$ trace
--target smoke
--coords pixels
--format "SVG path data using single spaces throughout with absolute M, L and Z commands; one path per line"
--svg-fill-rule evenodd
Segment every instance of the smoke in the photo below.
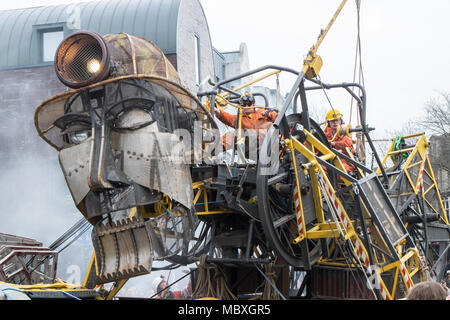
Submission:
M 56 152 L 53 159 L 29 154 L 22 157 L 10 154 L 1 160 L 0 175 L 0 189 L 1 213 L 0 232 L 35 239 L 47 247 L 57 239 L 78 221 L 82 216 L 75 206 L 60 168 Z M 57 277 L 72 284 L 82 284 L 84 279 L 93 250 L 91 239 L 91 227 L 82 236 L 58 254 Z M 152 284 L 153 280 L 162 274 L 172 282 L 185 275 L 181 270 L 189 270 L 188 266 L 170 271 L 152 271 L 151 274 L 129 279 L 117 296 L 122 296 L 148 298 L 153 295 Z M 184 289 L 189 281 L 189 277 L 186 278 L 174 285 L 172 289 L 179 290 Z M 168 262 L 154 261 L 153 266 L 159 267 L 166 266 Z
M 45 248 L 49 246 L 80 219 L 81 215 L 74 204 L 59 166 L 56 153 L 54 160 L 24 152 L 15 154 L 8 154 L 8 157 L 2 159 L 0 170 L 0 193 L 1 213 L 0 232 L 34 239 L 42 243 Z M 84 275 L 92 250 L 89 231 L 84 236 L 73 243 L 58 255 L 58 262 L 57 277 L 75 283 L 80 282 Z M 77 267 L 80 269 L 79 276 L 75 276 Z
M 36 157 L 11 157 L 3 160 L 0 169 L 0 199 L 2 206 L 0 232 L 33 238 L 48 245 L 52 242 L 81 217 L 74 205 L 58 164 L 57 159 L 53 161 Z

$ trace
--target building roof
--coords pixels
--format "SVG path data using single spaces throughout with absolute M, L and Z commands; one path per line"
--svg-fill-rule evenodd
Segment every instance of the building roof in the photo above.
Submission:
M 42 65 L 42 50 L 41 39 L 43 30 L 50 30 L 54 28 L 63 28 L 64 37 L 79 30 L 89 30 L 97 32 L 102 35 L 123 32 L 144 38 L 153 42 L 166 54 L 176 53 L 178 13 L 181 0 L 104 0 L 88 2 L 0 11 L 0 69 L 6 69 L 36 65 Z M 78 28 L 73 28 L 74 22 L 77 16 L 79 16 Z

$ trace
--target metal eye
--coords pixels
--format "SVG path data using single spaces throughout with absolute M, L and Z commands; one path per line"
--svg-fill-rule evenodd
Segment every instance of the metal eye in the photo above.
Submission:
M 73 132 L 68 134 L 68 137 L 69 143 L 74 144 L 78 144 L 90 137 L 91 133 L 91 131 L 89 130 L 85 130 L 83 131 Z

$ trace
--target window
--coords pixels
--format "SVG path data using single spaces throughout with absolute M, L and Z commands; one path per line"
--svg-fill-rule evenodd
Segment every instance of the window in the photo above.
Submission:
M 195 69 L 195 78 L 197 85 L 199 85 L 201 81 L 201 74 L 200 65 L 201 67 L 200 60 L 200 40 L 198 36 L 196 35 L 194 35 L 194 49 Z
M 42 31 L 42 61 L 45 62 L 49 62 L 54 61 L 54 56 L 58 46 L 62 41 L 64 38 L 64 34 L 62 28 L 61 30 L 55 29 L 57 30 L 46 31 Z

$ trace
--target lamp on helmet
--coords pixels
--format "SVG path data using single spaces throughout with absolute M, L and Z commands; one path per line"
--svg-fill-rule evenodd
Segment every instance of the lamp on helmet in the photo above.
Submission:
M 247 92 L 240 97 L 240 105 L 245 107 L 246 106 L 250 106 L 254 105 L 255 101 L 255 99 L 252 94 L 251 94 Z
M 109 74 L 110 58 L 106 42 L 98 33 L 87 31 L 81 31 L 73 34 L 66 38 L 58 47 L 56 51 L 54 64 L 56 73 L 61 82 L 67 86 L 73 88 L 78 88 L 89 85 L 107 78 Z

